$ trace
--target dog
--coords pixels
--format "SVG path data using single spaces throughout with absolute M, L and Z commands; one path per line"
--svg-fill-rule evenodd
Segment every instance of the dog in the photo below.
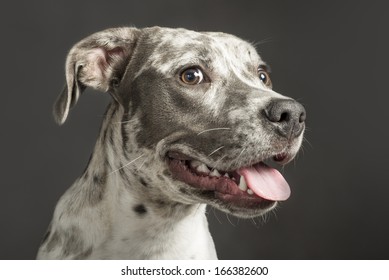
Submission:
M 214 243 L 209 231 L 206 216 L 206 204 L 238 217 L 251 218 L 264 214 L 289 197 L 290 189 L 287 182 L 277 170 L 265 164 L 265 160 L 272 160 L 280 164 L 286 164 L 294 158 L 301 145 L 305 128 L 306 111 L 301 104 L 272 90 L 269 68 L 250 43 L 229 34 L 154 27 L 140 29 L 124 27 L 104 30 L 82 40 L 71 49 L 66 60 L 66 86 L 54 105 L 54 116 L 57 124 L 63 124 L 84 90 L 88 87 L 109 93 L 113 98 L 107 109 L 95 147 L 85 171 L 65 193 L 58 202 L 48 230 L 39 248 L 37 259 L 217 259 Z

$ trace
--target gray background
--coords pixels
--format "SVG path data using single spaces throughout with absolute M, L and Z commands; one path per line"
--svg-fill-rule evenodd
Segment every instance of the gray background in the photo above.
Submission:
M 53 209 L 60 196 L 81 173 L 86 164 L 95 142 L 105 107 L 109 101 L 109 96 L 90 91 L 83 96 L 65 125 L 61 127 L 55 125 L 51 115 L 51 108 L 64 83 L 64 64 L 67 51 L 74 43 L 93 32 L 110 27 L 128 25 L 143 27 L 155 25 L 232 33 L 257 44 L 259 52 L 272 67 L 272 78 L 275 90 L 295 98 L 305 105 L 308 113 L 306 141 L 298 160 L 286 167 L 284 173 L 292 188 L 292 195 L 265 223 L 260 219 L 240 220 L 211 209 L 209 215 L 210 226 L 220 258 L 226 259 L 389 259 L 388 118 L 388 91 L 382 87 L 388 72 L 380 62 L 388 35 L 383 21 L 385 7 L 373 1 L 156 1 L 3 1 L 0 13 L 1 59 L 0 218 L 0 259 L 33 259 L 51 217 Z

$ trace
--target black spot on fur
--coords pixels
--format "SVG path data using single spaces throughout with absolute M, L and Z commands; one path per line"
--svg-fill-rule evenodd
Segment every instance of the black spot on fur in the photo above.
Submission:
M 75 255 L 75 258 L 76 257 L 86 251 L 88 251 L 84 249 L 84 243 L 82 239 L 81 240 L 81 235 L 80 231 L 77 227 L 73 226 L 63 233 L 63 240 L 64 238 L 63 246 L 63 253 L 65 257 L 71 255 Z
M 140 205 L 136 205 L 133 209 L 138 215 L 142 216 L 146 214 L 147 213 L 147 209 L 146 208 L 143 204 L 138 204 Z
M 97 185 L 104 185 L 106 182 L 106 176 L 102 175 L 98 175 L 96 173 L 93 177 L 93 183 Z
M 100 202 L 103 198 L 105 192 L 106 186 L 106 182 L 107 178 L 106 173 L 102 173 L 104 174 L 94 174 L 92 180 L 93 180 L 93 184 L 90 188 L 86 194 L 87 195 L 86 199 L 88 200 L 91 205 L 95 205 Z
M 143 178 L 140 178 L 139 180 L 142 185 L 147 188 L 149 187 L 149 186 L 147 182 L 145 182 Z

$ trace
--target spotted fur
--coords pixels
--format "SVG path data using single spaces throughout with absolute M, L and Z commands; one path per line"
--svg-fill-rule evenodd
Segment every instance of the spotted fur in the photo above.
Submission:
M 85 87 L 91 87 L 111 94 L 113 100 L 108 107 L 94 150 L 86 169 L 62 197 L 56 207 L 50 228 L 38 252 L 39 259 L 213 259 L 217 258 L 212 238 L 209 233 L 205 213 L 206 203 L 240 217 L 253 217 L 264 213 L 264 209 L 242 209 L 220 202 L 209 193 L 204 193 L 174 179 L 166 164 L 166 153 L 173 149 L 192 155 L 208 165 L 221 170 L 228 170 L 251 164 L 271 154 L 289 151 L 291 160 L 297 152 L 302 140 L 302 134 L 293 141 L 279 135 L 263 121 L 260 113 L 273 99 L 287 99 L 266 86 L 258 79 L 257 66 L 264 63 L 252 45 L 232 35 L 225 34 L 153 27 L 144 29 L 128 28 L 109 29 L 92 35 L 79 42 L 70 50 L 66 63 L 67 85 L 54 106 L 55 119 L 60 124 L 64 123 Z M 212 82 L 194 87 L 183 86 L 179 79 L 179 72 L 190 66 L 200 66 Z

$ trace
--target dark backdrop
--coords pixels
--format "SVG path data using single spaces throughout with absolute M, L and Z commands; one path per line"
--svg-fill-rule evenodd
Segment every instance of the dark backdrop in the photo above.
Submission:
M 284 173 L 292 187 L 292 195 L 275 213 L 268 216 L 266 222 L 260 219 L 243 221 L 209 208 L 210 227 L 221 259 L 374 259 L 389 258 L 388 118 L 388 92 L 383 87 L 387 71 L 380 62 L 388 32 L 383 22 L 385 7 L 372 1 L 150 1 L 3 1 L 0 13 L 1 63 L 0 213 L 0 259 L 34 259 L 41 238 L 49 222 L 57 200 L 83 170 L 91 153 L 109 96 L 88 91 L 73 111 L 69 121 L 62 127 L 55 126 L 51 113 L 52 104 L 64 84 L 64 63 L 67 52 L 74 43 L 93 32 L 110 27 L 129 25 L 143 27 L 155 25 L 232 33 L 257 44 L 259 52 L 273 68 L 272 80 L 276 91 L 295 98 L 305 105 L 308 113 L 306 141 L 297 161 L 285 168 Z

